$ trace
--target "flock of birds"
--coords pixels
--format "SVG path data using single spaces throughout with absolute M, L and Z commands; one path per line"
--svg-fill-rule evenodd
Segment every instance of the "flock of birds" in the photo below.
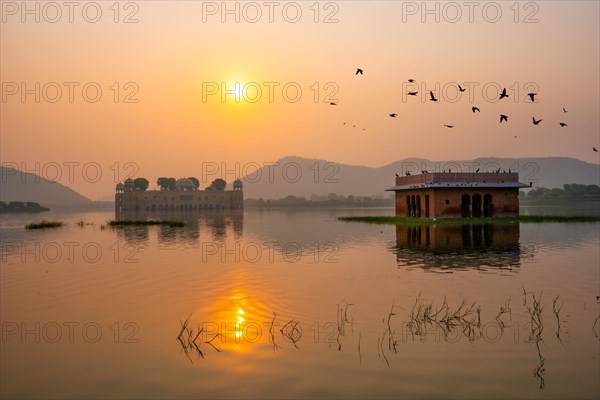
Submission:
M 503 88 L 502 92 L 500 93 L 499 100 L 510 97 L 508 96 L 506 88 Z M 433 91 L 429 91 L 430 96 L 429 100 L 433 102 L 439 102 Z M 508 115 L 500 114 L 499 123 L 508 122 Z M 534 115 L 532 118 L 533 125 L 539 125 L 542 121 L 542 119 L 536 119 Z M 532 102 L 535 102 L 535 98 L 538 93 L 527 93 Z M 364 70 L 360 68 L 357 68 L 355 75 L 364 75 Z M 479 113 L 481 112 L 479 108 L 474 105 L 471 109 L 473 113 Z M 417 96 L 418 91 L 409 91 L 406 95 L 413 96 Z M 559 122 L 560 127 L 563 128 L 568 127 L 567 123 L 563 122 Z M 389 117 L 396 118 L 399 114 L 390 112 Z M 445 124 L 444 127 L 449 128 L 454 128 L 454 124 Z M 461 85 L 458 85 L 459 92 L 463 92 L 467 89 L 462 88 Z M 408 79 L 408 83 L 415 83 L 415 79 Z M 336 101 L 328 103 L 333 106 L 337 105 Z M 598 152 L 597 148 L 593 147 L 593 152 Z M 567 113 L 567 110 L 563 107 L 563 113 Z M 345 121 L 342 125 L 346 125 Z M 353 125 L 354 129 L 357 125 Z M 363 132 L 366 128 L 362 128 Z M 517 136 L 513 137 L 517 139 Z

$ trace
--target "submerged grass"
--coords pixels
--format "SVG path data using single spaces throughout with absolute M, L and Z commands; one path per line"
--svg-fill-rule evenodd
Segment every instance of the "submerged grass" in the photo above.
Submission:
M 25 228 L 28 229 L 37 229 L 56 228 L 61 227 L 65 225 L 65 223 L 58 221 L 48 221 L 44 220 L 38 223 L 31 223 L 26 225 Z
M 349 222 L 360 222 L 374 224 L 387 224 L 420 226 L 437 224 L 442 225 L 456 225 L 473 224 L 496 223 L 503 223 L 507 224 L 516 223 L 535 223 L 556 222 L 563 223 L 600 222 L 600 216 L 529 216 L 507 217 L 477 218 L 450 218 L 433 220 L 428 218 L 395 217 L 391 216 L 352 216 L 350 217 L 338 217 L 338 220 Z
M 108 225 L 112 227 L 129 226 L 144 226 L 159 225 L 173 227 L 181 227 L 185 226 L 185 223 L 180 221 L 164 220 L 150 220 L 146 221 L 132 220 L 125 220 L 119 221 L 113 220 L 108 222 Z

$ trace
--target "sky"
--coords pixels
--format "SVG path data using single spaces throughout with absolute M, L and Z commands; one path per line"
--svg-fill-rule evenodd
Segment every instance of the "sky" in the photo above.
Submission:
M 596 1 L 465 2 L 357 1 L 236 2 L 186 1 L 125 1 L 27 2 L 2 0 L 0 35 L 0 68 L 2 96 L 0 106 L 0 156 L 2 165 L 27 170 L 67 185 L 94 200 L 111 194 L 115 184 L 128 176 L 149 178 L 152 187 L 159 176 L 196 176 L 209 183 L 222 170 L 248 171 L 245 166 L 265 165 L 286 156 L 298 156 L 376 168 L 407 157 L 443 160 L 483 157 L 571 157 L 598 164 L 600 143 L 600 3 Z M 509 98 L 498 100 L 499 89 L 506 88 Z M 429 90 L 434 92 L 439 102 L 429 101 Z M 508 114 L 508 122 L 499 123 L 500 114 Z M 538 93 L 533 104 L 526 94 Z M 407 96 L 408 91 L 418 91 L 417 96 Z M 533 117 L 543 122 L 533 126 Z M 474 105 L 482 112 L 471 112 Z

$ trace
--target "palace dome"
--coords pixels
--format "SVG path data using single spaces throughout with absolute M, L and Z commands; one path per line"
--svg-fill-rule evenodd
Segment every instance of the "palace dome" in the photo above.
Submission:
M 181 178 L 176 181 L 176 188 L 179 189 L 195 189 L 195 186 L 193 182 L 189 179 L 185 178 Z

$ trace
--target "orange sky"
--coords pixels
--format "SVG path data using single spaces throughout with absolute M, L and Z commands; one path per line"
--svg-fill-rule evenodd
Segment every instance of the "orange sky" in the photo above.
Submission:
M 117 16 L 112 2 L 80 2 L 69 23 L 69 9 L 58 2 L 60 14 L 45 2 L 27 2 L 32 10 L 38 4 L 40 21 L 23 11 L 21 2 L 2 1 L 0 73 L 2 84 L 0 157 L 4 165 L 16 163 L 34 171 L 52 163 L 63 165 L 61 181 L 93 199 L 112 193 L 116 171 L 125 176 L 127 162 L 136 164 L 136 176 L 145 176 L 153 182 L 158 176 L 197 176 L 203 162 L 265 164 L 288 154 L 377 167 L 409 156 L 436 160 L 492 157 L 568 156 L 598 164 L 599 133 L 600 63 L 599 2 L 588 1 L 480 2 L 471 10 L 462 2 L 428 2 L 429 14 L 424 13 L 422 2 L 368 1 L 306 2 L 274 2 L 273 23 L 269 22 L 269 7 L 263 2 L 226 2 L 229 9 L 239 8 L 239 23 L 233 14 L 223 14 L 222 2 L 182 1 L 121 2 Z M 221 99 L 221 84 L 233 90 L 236 80 L 248 88 L 237 104 L 232 93 Z M 82 178 L 82 167 L 99 166 L 103 176 L 96 182 Z M 419 96 L 406 98 L 409 77 L 416 80 Z M 507 87 L 510 98 L 497 102 L 495 88 Z M 535 105 L 526 100 L 529 89 L 539 93 Z M 67 163 L 79 162 L 69 183 Z M 428 102 L 428 90 L 434 90 L 440 102 Z M 509 115 L 509 124 L 498 124 L 500 112 Z M 456 83 L 468 89 L 457 99 Z M 102 89 L 102 97 L 94 103 L 95 87 Z M 97 4 L 102 13 L 97 23 L 93 21 Z M 532 117 L 544 119 L 538 127 L 531 124 Z M 292 101 L 297 87 L 303 92 L 296 102 Z M 296 8 L 302 10 L 297 22 L 292 24 Z M 471 114 L 473 104 L 481 108 L 481 114 Z M 355 76 L 356 67 L 364 68 L 364 76 Z M 31 91 L 22 100 L 22 84 Z M 87 101 L 81 89 L 88 83 Z M 74 89 L 72 103 L 69 98 L 69 85 Z M 332 93 L 337 106 L 328 105 Z M 262 18 L 252 23 L 258 9 Z M 254 102 L 258 87 L 263 95 Z M 138 22 L 123 23 L 127 16 Z M 569 128 L 561 128 L 557 123 L 566 122 Z M 137 103 L 125 103 L 126 95 Z

